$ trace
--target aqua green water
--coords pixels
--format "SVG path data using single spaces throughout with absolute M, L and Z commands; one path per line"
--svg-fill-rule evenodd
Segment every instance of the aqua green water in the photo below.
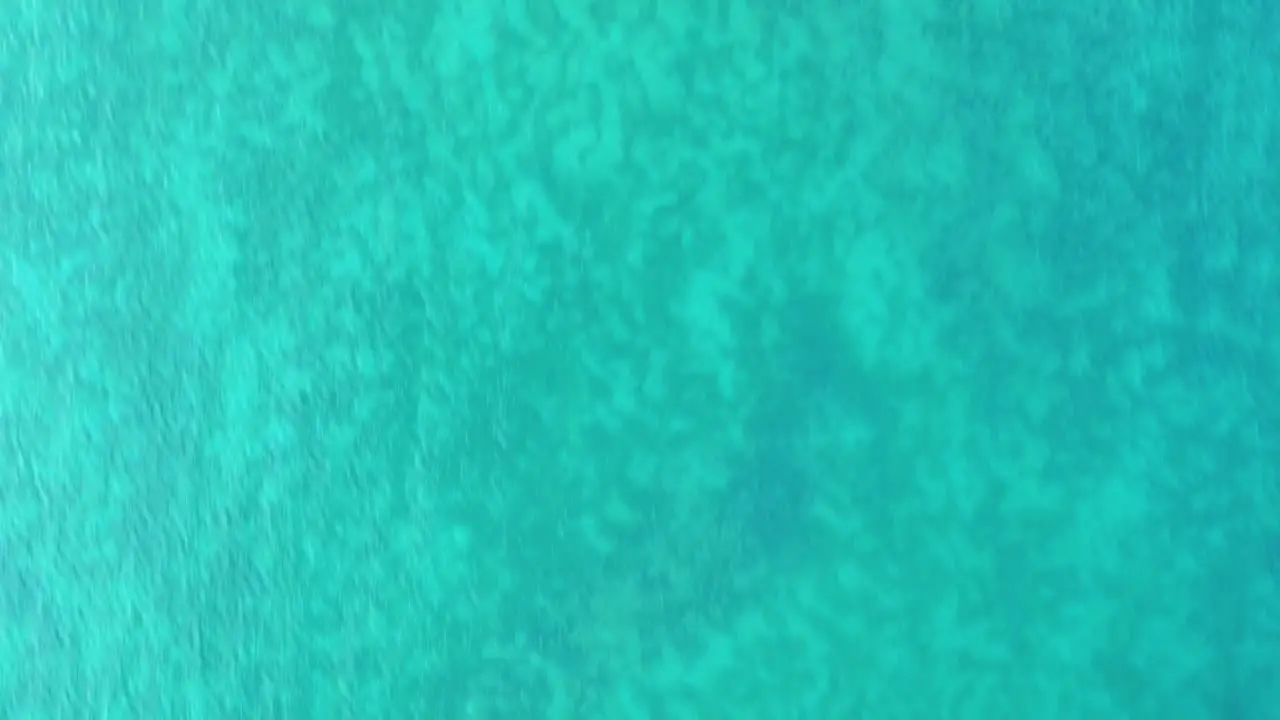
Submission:
M 819 718 L 1280 718 L 1280 513 L 1277 313 L 1280 273 L 1276 18 L 1262 5 L 1234 11 L 1208 3 L 794 2 L 680 0 L 327 4 L 149 1 L 135 4 L 7 2 L 0 16 L 0 712 L 13 718 Z

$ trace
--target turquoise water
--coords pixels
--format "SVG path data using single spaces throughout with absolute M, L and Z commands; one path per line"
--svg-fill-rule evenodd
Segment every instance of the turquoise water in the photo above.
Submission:
M 335 4 L 149 1 L 130 4 L 9 2 L 0 15 L 0 715 L 15 718 L 818 718 L 1280 718 L 1280 371 L 1280 198 L 1277 17 L 1264 6 L 1207 3 L 793 2 L 674 0 Z

